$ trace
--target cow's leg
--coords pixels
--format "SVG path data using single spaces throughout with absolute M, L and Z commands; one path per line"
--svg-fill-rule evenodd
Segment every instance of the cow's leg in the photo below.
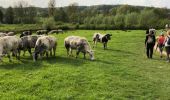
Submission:
M 7 52 L 7 57 L 9 58 L 9 62 L 12 62 L 10 54 L 10 52 Z
M 107 44 L 106 42 L 105 47 L 107 50 Z
M 93 48 L 96 47 L 97 47 L 97 40 L 95 39 L 93 40 L 94 44 L 93 42 Z
M 84 59 L 86 59 L 86 53 L 84 51 Z
M 72 51 L 71 47 L 70 49 L 69 47 L 69 56 L 73 56 Z
M 80 51 L 77 50 L 76 54 L 76 58 L 77 58 L 80 52 Z
M 67 56 L 69 56 L 69 48 L 65 48 L 67 49 Z
M 104 51 L 106 47 L 106 43 L 103 43 Z
M 23 53 L 24 51 L 23 56 L 25 56 L 25 54 L 26 50 L 24 48 Z
M 0 62 L 3 62 L 2 58 L 3 56 L 1 54 L 0 58 Z
M 38 54 L 40 55 L 40 59 L 42 59 L 43 53 Z
M 54 47 L 53 50 L 54 56 L 56 56 L 56 47 Z
M 49 55 L 48 52 L 49 51 L 46 51 L 46 55 L 47 59 Z
M 2 57 L 0 57 L 0 62 L 3 62 Z
M 52 49 L 50 49 L 50 56 L 52 56 Z
M 28 51 L 30 55 L 31 57 L 32 55 L 31 48 L 29 48 Z
M 20 52 L 21 52 L 18 48 L 17 52 L 18 50 L 18 58 L 20 61 Z

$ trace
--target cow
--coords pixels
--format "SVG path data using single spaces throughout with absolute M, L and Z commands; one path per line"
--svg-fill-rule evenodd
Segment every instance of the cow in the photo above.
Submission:
M 42 36 L 43 35 L 28 35 L 30 36 L 25 36 L 21 37 L 21 43 L 19 49 L 24 51 L 23 56 L 25 56 L 25 53 L 28 49 L 28 51 L 32 57 L 32 54 L 31 49 L 35 47 L 36 42 L 38 38 Z
M 8 34 L 1 32 L 0 32 L 0 37 L 8 36 L 6 35 Z
M 17 58 L 18 59 L 20 59 L 18 52 L 18 49 L 21 42 L 21 39 L 15 36 L 7 36 L 0 38 L 0 61 L 2 61 L 2 57 L 6 55 L 6 53 L 9 59 L 9 62 L 13 61 L 11 59 L 10 53 L 12 52 Z
M 8 32 L 7 35 L 10 36 L 14 36 L 15 34 L 15 32 Z
M 90 46 L 90 45 L 86 38 L 77 36 L 70 36 L 66 37 L 64 41 L 65 47 L 67 51 L 67 55 L 69 56 L 72 55 L 72 50 L 76 50 L 76 59 L 81 51 L 84 55 L 84 60 L 86 58 L 86 54 L 87 52 L 90 56 L 90 60 L 94 60 L 94 53 Z
M 36 32 L 37 35 L 41 35 L 46 34 L 47 35 L 48 34 L 48 30 L 39 30 Z
M 50 50 L 50 56 L 52 56 L 52 51 L 53 49 L 53 53 L 54 57 L 55 55 L 57 44 L 56 38 L 51 36 L 41 36 L 43 37 L 39 37 L 37 41 L 36 40 L 35 50 L 33 54 L 33 60 L 36 61 L 38 57 L 39 54 L 41 59 L 44 53 L 46 53 L 46 57 L 48 58 L 48 53 Z
M 32 32 L 30 31 L 26 31 L 22 32 L 22 34 L 20 36 L 20 38 L 24 36 L 32 35 Z
M 113 35 L 109 34 L 105 34 L 105 35 L 98 33 L 94 33 L 93 38 L 93 43 L 94 41 L 93 47 L 94 49 L 95 46 L 94 45 L 97 45 L 97 42 L 103 43 L 104 50 L 107 49 L 107 43 L 110 39 L 111 41 L 111 36 Z
M 48 34 L 52 34 L 57 33 L 55 34 L 62 33 L 63 33 L 63 30 L 61 29 L 57 29 L 59 30 L 52 30 L 49 32 L 48 33 Z

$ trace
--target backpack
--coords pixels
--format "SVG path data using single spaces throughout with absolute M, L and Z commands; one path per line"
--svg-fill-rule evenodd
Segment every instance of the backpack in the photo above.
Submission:
M 160 36 L 158 39 L 158 44 L 163 44 L 165 39 L 163 36 Z
M 154 42 L 153 37 L 154 36 L 148 35 L 148 38 L 147 43 L 149 43 L 149 44 Z
M 170 45 L 170 37 L 167 36 L 168 40 L 167 39 L 167 44 Z

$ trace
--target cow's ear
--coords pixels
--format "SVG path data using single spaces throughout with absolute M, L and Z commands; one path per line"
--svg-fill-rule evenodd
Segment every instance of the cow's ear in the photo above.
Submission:
M 112 34 L 109 35 L 112 36 Z

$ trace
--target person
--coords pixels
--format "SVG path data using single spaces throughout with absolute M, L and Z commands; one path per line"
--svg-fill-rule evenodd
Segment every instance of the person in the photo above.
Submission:
M 167 57 L 167 62 L 170 62 L 170 57 L 169 59 L 170 51 L 170 30 L 167 31 L 167 36 L 166 36 L 164 44 L 165 46 Z
M 150 34 L 149 33 L 149 29 L 146 30 L 146 35 Z
M 146 53 L 147 57 L 151 59 L 152 59 L 154 46 L 156 41 L 155 34 L 155 30 L 150 30 L 148 35 L 146 35 L 145 41 Z
M 162 54 L 164 46 L 165 37 L 163 32 L 161 32 L 157 39 L 157 45 L 156 50 L 158 46 L 160 53 L 160 58 L 164 57 L 162 55 Z

